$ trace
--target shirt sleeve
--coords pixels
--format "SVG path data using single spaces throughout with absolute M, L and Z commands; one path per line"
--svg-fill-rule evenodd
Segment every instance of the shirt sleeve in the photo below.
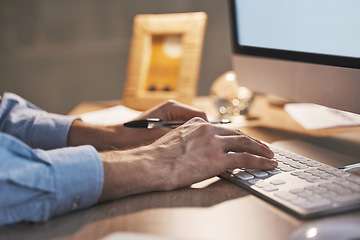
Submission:
M 67 146 L 67 136 L 71 123 L 78 117 L 60 115 L 58 114 L 49 113 L 37 107 L 15 94 L 11 93 L 4 93 L 1 99 L 0 106 L 0 132 L 5 132 L 19 139 L 33 148 L 39 148 L 47 150 L 59 148 Z
M 37 222 L 45 221 L 52 217 L 71 211 L 87 207 L 96 203 L 101 195 L 103 183 L 103 168 L 97 151 L 91 146 L 70 147 L 51 150 L 34 149 L 15 138 L 5 133 L 0 133 L 0 212 L 0 226 L 24 221 Z

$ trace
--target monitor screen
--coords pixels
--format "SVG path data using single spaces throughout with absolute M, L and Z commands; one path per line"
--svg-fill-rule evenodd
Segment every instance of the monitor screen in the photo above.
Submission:
M 298 0 L 294 1 L 278 0 L 229 0 L 233 46 L 233 66 L 239 78 L 240 84 L 248 86 L 256 91 L 273 93 L 293 100 L 305 102 L 312 102 L 354 112 L 360 113 L 360 98 L 354 95 L 360 95 L 360 0 Z M 357 101 L 357 108 L 355 105 L 347 107 L 352 101 Z M 308 89 L 312 89 L 309 93 Z
M 360 1 L 356 0 L 330 0 L 326 1 L 312 0 L 291 1 L 281 0 L 273 0 L 269 1 L 263 0 L 234 0 L 236 37 L 235 41 L 236 47 L 239 51 L 249 52 L 257 55 L 261 47 L 263 51 L 263 55 L 288 59 L 348 67 L 360 68 L 360 16 L 359 12 L 360 8 Z

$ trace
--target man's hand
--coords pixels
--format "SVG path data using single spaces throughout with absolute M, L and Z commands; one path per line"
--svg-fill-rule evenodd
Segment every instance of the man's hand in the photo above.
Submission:
M 99 150 L 120 149 L 125 149 L 137 147 L 143 145 L 150 144 L 171 130 L 171 128 L 142 129 L 128 128 L 124 127 L 123 124 L 112 126 L 91 125 L 84 123 L 80 120 L 75 120 L 70 129 L 68 137 L 68 146 L 87 145 L 92 145 Z M 187 105 L 185 105 L 173 100 L 169 100 L 143 113 L 137 118 L 133 120 L 149 118 L 159 118 L 165 121 L 187 121 L 194 117 L 198 117 L 207 120 L 206 114 L 202 111 Z
M 277 162 L 271 159 L 273 155 L 272 151 L 264 144 L 240 132 L 213 125 L 200 118 L 194 118 L 187 123 L 171 131 L 156 141 L 149 145 L 134 149 L 123 151 L 114 151 L 99 153 L 103 162 L 105 179 L 103 191 L 100 201 L 108 200 L 138 193 L 153 191 L 165 191 L 187 186 L 191 184 L 220 174 L 228 169 L 239 168 L 248 168 L 273 169 L 277 166 Z
M 187 121 L 195 117 L 199 117 L 203 119 L 207 120 L 206 114 L 202 111 L 195 108 L 178 102 L 173 100 L 169 100 L 143 113 L 138 117 L 133 120 L 137 120 L 149 118 L 159 118 L 165 121 Z M 161 137 L 172 129 L 168 127 L 161 128 L 147 129 L 143 129 L 127 128 L 122 125 L 114 126 L 113 127 L 118 134 L 116 142 L 121 143 L 116 146 L 135 147 L 143 145 L 149 144 L 153 142 Z M 122 143 L 125 139 L 126 143 Z

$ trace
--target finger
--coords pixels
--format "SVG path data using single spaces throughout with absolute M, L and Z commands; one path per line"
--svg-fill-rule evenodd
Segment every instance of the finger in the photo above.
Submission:
M 273 158 L 274 154 L 273 153 L 268 146 L 260 141 L 238 131 L 212 125 L 199 118 L 193 118 L 187 122 L 184 126 L 190 128 L 196 127 L 197 133 L 199 135 L 203 135 L 211 133 L 218 138 L 218 141 L 224 150 L 224 152 L 234 151 L 237 152 L 248 152 L 269 158 Z
M 173 121 L 180 120 L 185 120 L 185 121 L 189 120 L 194 117 L 198 117 L 207 120 L 207 117 L 205 113 L 199 109 L 196 108 L 188 105 L 183 104 L 173 100 L 171 101 L 172 100 L 168 101 L 166 106 L 169 110 L 167 112 L 168 117 L 167 115 L 168 120 L 175 120 Z
M 267 144 L 262 141 L 251 136 L 246 134 L 239 130 L 235 130 L 241 135 L 245 135 L 251 139 L 256 142 L 263 147 L 271 151 L 272 154 L 271 159 L 273 156 L 273 154 L 271 150 L 270 149 L 270 148 Z
M 275 169 L 278 165 L 277 161 L 260 156 L 255 155 L 245 152 L 243 153 L 227 153 L 225 157 L 225 161 L 227 162 L 229 168 L 227 169 L 242 168 L 265 169 Z
M 263 156 L 269 158 L 273 158 L 274 154 L 273 153 L 268 146 L 255 139 L 252 138 L 247 135 L 233 135 L 229 136 L 218 136 L 219 140 L 219 141 L 222 145 L 224 150 L 224 152 L 246 152 L 261 156 Z

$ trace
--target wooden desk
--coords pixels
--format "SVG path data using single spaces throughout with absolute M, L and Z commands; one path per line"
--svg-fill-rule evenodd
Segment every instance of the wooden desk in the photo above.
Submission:
M 215 177 L 183 189 L 167 192 L 157 192 L 137 195 L 97 205 L 87 209 L 67 214 L 53 219 L 43 224 L 25 224 L 8 227 L 0 230 L 0 239 L 98 239 L 114 232 L 136 232 L 183 239 L 286 239 L 290 234 L 301 226 L 312 221 L 303 221 L 256 197 L 244 190 L 225 180 Z M 360 127 L 340 129 L 305 131 L 286 114 L 281 107 L 271 106 L 266 98 L 260 96 L 255 102 L 251 113 L 252 119 L 247 127 L 240 128 L 246 133 L 269 142 L 286 139 L 296 139 L 311 136 L 323 136 L 350 131 L 360 130 Z M 120 101 L 106 101 L 104 102 L 89 102 L 80 104 L 69 114 L 78 114 L 116 105 Z M 193 104 L 211 114 L 216 112 L 214 107 L 206 97 L 201 97 Z M 360 215 L 360 210 L 346 215 Z

